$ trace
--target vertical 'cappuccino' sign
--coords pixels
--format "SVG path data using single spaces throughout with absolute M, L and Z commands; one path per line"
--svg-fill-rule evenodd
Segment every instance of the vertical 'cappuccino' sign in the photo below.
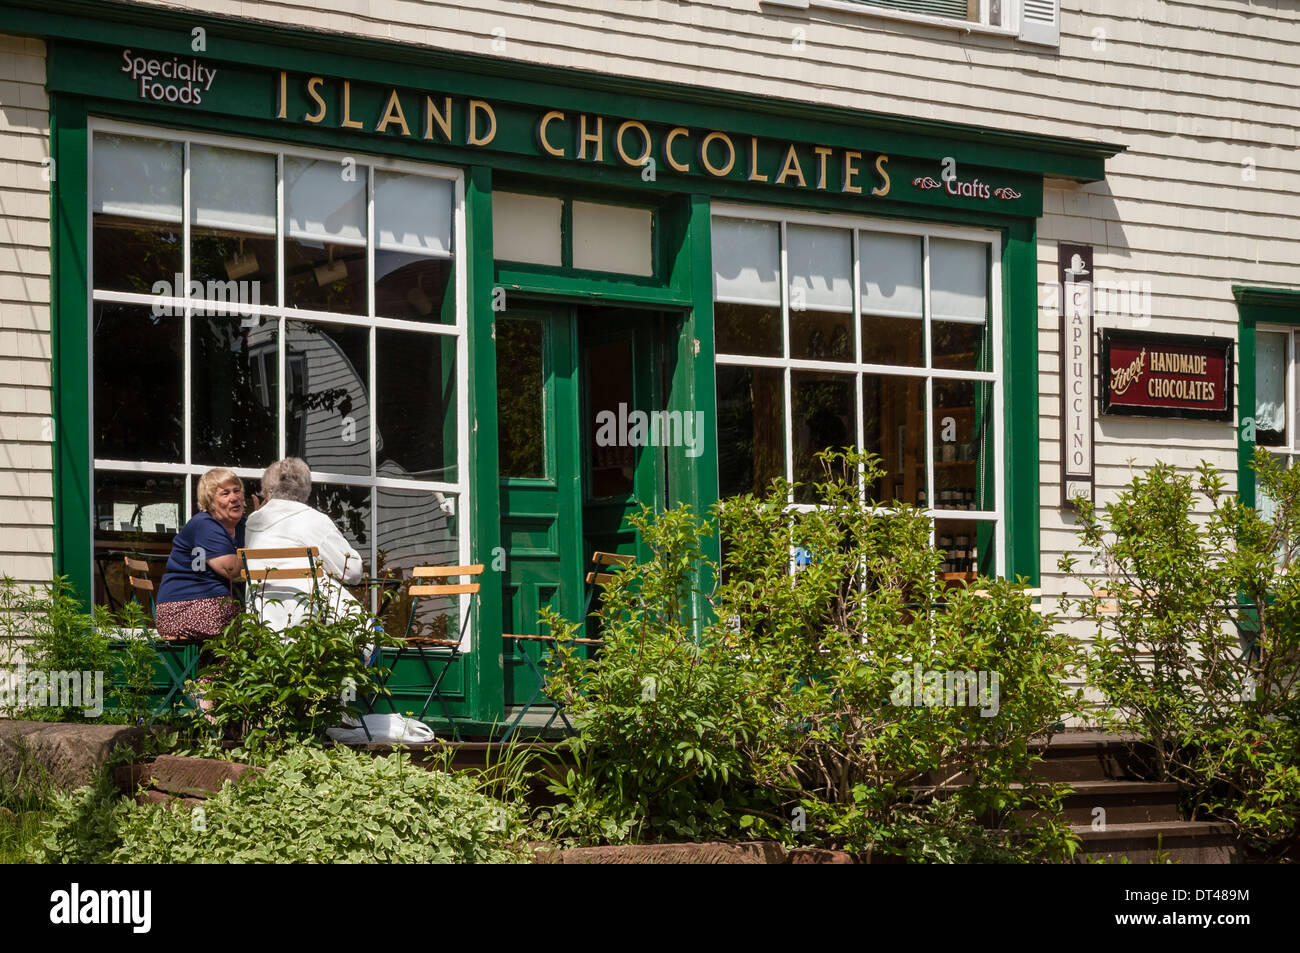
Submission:
M 1090 501 L 1094 499 L 1093 415 L 1094 409 L 1092 390 L 1094 378 L 1092 335 L 1093 247 L 1058 243 L 1058 257 L 1061 309 L 1061 383 L 1062 507 L 1073 507 L 1073 501 L 1081 497 Z

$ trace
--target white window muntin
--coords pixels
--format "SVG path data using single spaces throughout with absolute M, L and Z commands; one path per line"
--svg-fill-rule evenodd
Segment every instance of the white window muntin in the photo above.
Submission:
M 183 522 L 191 518 L 194 480 L 209 468 L 191 462 L 191 319 L 206 303 L 189 295 L 191 274 L 191 145 L 201 145 L 271 155 L 276 159 L 276 237 L 277 247 L 276 302 L 285 300 L 284 250 L 286 203 L 283 166 L 285 156 L 342 163 L 349 160 L 365 170 L 368 316 L 345 315 L 270 305 L 239 305 L 238 312 L 277 320 L 279 456 L 285 456 L 286 412 L 285 321 L 290 320 L 344 324 L 370 328 L 368 383 L 375 381 L 376 330 L 384 328 L 455 337 L 458 374 L 468 367 L 464 191 L 464 176 L 459 170 L 382 157 L 182 131 L 92 117 L 88 120 L 87 194 L 94 197 L 95 135 L 100 132 L 182 144 L 182 230 L 183 294 L 171 297 L 96 290 L 93 286 L 93 241 L 87 242 L 87 319 L 98 301 L 144 305 L 169 305 L 183 314 L 184 464 L 94 458 L 93 427 L 88 448 L 94 471 L 174 473 L 185 477 Z M 421 252 L 424 257 L 452 260 L 454 272 L 455 322 L 449 325 L 375 317 L 374 224 L 374 183 L 376 173 L 384 171 L 414 175 L 452 183 L 452 250 Z M 472 528 L 468 503 L 468 387 L 457 387 L 457 482 L 395 479 L 378 475 L 375 448 L 377 401 L 369 400 L 370 475 L 338 474 L 312 470 L 313 482 L 380 488 L 413 489 L 455 494 L 460 562 L 469 563 Z M 377 495 L 372 493 L 370 511 L 370 566 L 377 567 Z M 93 235 L 95 202 L 87 202 L 86 235 Z M 232 468 L 243 479 L 260 479 L 261 470 Z M 89 494 L 88 527 L 95 527 L 94 493 Z M 89 417 L 94 420 L 94 386 L 89 388 Z M 468 600 L 462 596 L 461 619 L 467 619 Z M 90 364 L 93 377 L 93 342 L 88 341 Z M 88 571 L 93 579 L 93 550 Z
M 780 271 L 783 355 L 790 355 L 790 326 L 787 224 L 810 225 L 852 230 L 855 362 L 832 362 L 780 357 L 764 357 L 718 353 L 715 364 L 774 368 L 784 371 L 785 457 L 786 480 L 793 480 L 792 397 L 791 371 L 806 370 L 830 371 L 855 377 L 858 446 L 863 446 L 862 392 L 863 374 L 926 377 L 926 412 L 927 500 L 934 502 L 933 380 L 940 379 L 991 382 L 995 412 L 993 419 L 994 510 L 971 511 L 932 508 L 926 511 L 934 520 L 980 520 L 996 522 L 996 573 L 1005 575 L 1005 418 L 1002 366 L 1001 248 L 999 233 L 967 227 L 924 224 L 815 212 L 804 212 L 715 202 L 711 210 L 711 219 L 744 219 L 776 223 L 780 230 Z M 865 232 L 916 236 L 923 240 L 923 315 L 895 315 L 923 320 L 925 365 L 920 367 L 862 363 L 862 282 L 858 234 Z M 989 246 L 988 290 L 993 371 L 986 372 L 932 368 L 930 328 L 935 320 L 956 323 L 981 323 L 969 319 L 937 318 L 930 314 L 930 251 L 928 246 L 930 237 L 980 243 Z M 931 541 L 934 545 L 937 533 L 932 525 Z M 891 315 L 873 310 L 871 314 Z

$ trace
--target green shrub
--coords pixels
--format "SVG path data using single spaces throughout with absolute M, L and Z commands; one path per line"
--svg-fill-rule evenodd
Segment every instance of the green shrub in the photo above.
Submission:
M 1224 491 L 1224 480 L 1206 463 L 1195 480 L 1161 463 L 1141 474 L 1104 510 L 1085 503 L 1079 509 L 1079 533 L 1094 568 L 1083 570 L 1069 553 L 1060 563 L 1093 590 L 1104 590 L 1119 608 L 1107 613 L 1099 600 L 1078 600 L 1078 611 L 1097 631 L 1089 661 L 1089 680 L 1107 699 L 1092 718 L 1111 730 L 1139 733 L 1154 749 L 1153 779 L 1181 782 L 1194 815 L 1203 810 L 1232 821 L 1264 851 L 1286 851 L 1300 832 L 1300 548 L 1300 468 L 1283 469 L 1272 455 L 1261 449 L 1254 460 L 1262 493 L 1273 502 L 1267 517 Z
M 1034 610 L 1022 588 L 1005 581 L 980 580 L 980 591 L 945 588 L 938 575 L 942 556 L 930 546 L 930 519 L 912 507 L 877 507 L 862 498 L 861 483 L 881 476 L 874 457 L 830 452 L 821 457 L 827 477 L 817 485 L 818 509 L 791 508 L 792 487 L 776 480 L 766 496 L 729 498 L 717 513 L 724 555 L 723 582 L 710 597 L 717 618 L 696 638 L 689 614 L 693 590 L 718 569 L 700 556 L 708 525 L 680 509 L 636 523 L 653 558 L 621 572 L 607 589 L 599 617 L 606 644 L 595 661 L 583 664 L 567 649 L 557 652 L 549 690 L 575 714 L 579 765 L 557 789 L 567 799 L 555 813 L 562 832 L 588 841 L 746 835 L 915 857 L 1066 857 L 1074 847 L 1053 790 L 1032 780 L 1030 743 L 1079 706 L 1065 679 L 1077 660 L 1074 643 Z M 983 673 L 988 698 L 957 698 L 966 705 L 917 705 L 901 687 L 917 671 Z M 808 564 L 792 573 L 792 546 L 811 554 Z M 990 835 L 977 823 L 988 816 L 1003 823 L 1004 833 Z M 1016 821 L 1011 811 L 1036 806 L 1037 821 Z M 552 629 L 569 638 L 577 630 L 551 615 Z
M 36 862 L 169 863 L 494 863 L 525 862 L 531 858 L 518 840 L 522 830 L 517 809 L 479 794 L 469 778 L 414 767 L 404 753 L 374 758 L 342 748 L 324 750 L 299 746 L 271 762 L 264 772 L 230 785 L 192 811 L 181 806 L 137 805 L 102 788 L 85 787 L 58 800 L 34 858 Z
M 255 611 L 244 612 L 233 621 L 222 635 L 206 643 L 216 662 L 204 672 L 213 680 L 203 686 L 203 696 L 212 702 L 211 715 L 217 725 L 238 735 L 250 748 L 262 745 L 279 746 L 319 736 L 325 729 L 339 725 L 346 714 L 358 715 L 363 711 L 357 696 L 371 688 L 370 679 L 380 670 L 367 668 L 361 652 L 365 645 L 394 646 L 397 641 L 380 630 L 372 629 L 373 619 L 366 613 L 341 613 L 315 608 L 297 624 L 281 631 L 265 623 Z

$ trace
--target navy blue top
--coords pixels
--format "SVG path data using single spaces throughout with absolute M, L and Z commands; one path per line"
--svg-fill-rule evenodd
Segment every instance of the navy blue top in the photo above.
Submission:
M 157 603 L 178 602 L 232 595 L 231 582 L 206 565 L 206 559 L 235 554 L 237 549 L 244 546 L 246 517 L 240 519 L 233 539 L 222 523 L 208 513 L 201 511 L 191 518 L 176 536 L 157 595 Z M 195 571 L 192 567 L 201 554 L 204 558 L 201 571 Z

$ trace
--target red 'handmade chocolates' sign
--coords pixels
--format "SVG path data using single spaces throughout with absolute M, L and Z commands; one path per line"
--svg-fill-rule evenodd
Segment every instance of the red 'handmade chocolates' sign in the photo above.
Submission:
M 1102 414 L 1113 414 L 1229 420 L 1232 414 L 1233 364 L 1233 343 L 1230 339 L 1127 332 L 1108 329 L 1101 336 Z

